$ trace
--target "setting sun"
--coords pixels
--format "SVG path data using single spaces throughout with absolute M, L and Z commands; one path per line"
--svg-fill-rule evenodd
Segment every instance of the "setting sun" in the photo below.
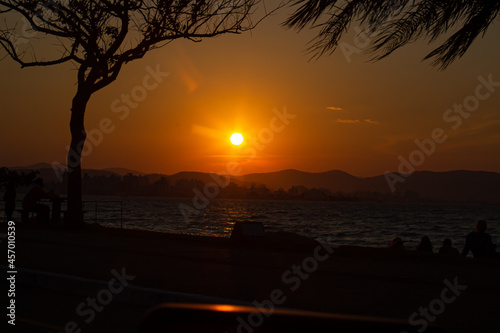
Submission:
M 243 143 L 244 139 L 242 134 L 238 133 L 233 133 L 230 138 L 231 143 L 234 145 L 241 145 Z

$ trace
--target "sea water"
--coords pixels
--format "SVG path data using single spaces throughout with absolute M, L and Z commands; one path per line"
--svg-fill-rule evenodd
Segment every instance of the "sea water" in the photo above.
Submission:
M 500 205 L 417 204 L 397 203 L 326 202 L 314 201 L 212 200 L 204 209 L 196 209 L 192 199 L 127 197 L 87 197 L 86 220 L 108 226 L 119 227 L 122 221 L 123 227 L 164 232 L 225 237 L 229 237 L 234 223 L 238 221 L 249 221 L 262 222 L 267 231 L 288 231 L 335 245 L 354 245 L 380 247 L 387 247 L 393 238 L 398 236 L 402 238 L 407 248 L 414 249 L 423 235 L 430 236 L 435 252 L 441 245 L 443 239 L 450 238 L 458 249 L 463 249 L 465 235 L 473 229 L 476 220 L 483 219 L 488 222 L 489 232 L 500 245 Z M 121 202 L 99 203 L 97 214 L 93 211 L 95 203 L 91 200 L 116 200 Z M 186 207 L 192 207 L 190 216 L 186 219 Z M 120 221 L 120 204 L 123 204 L 123 220 Z

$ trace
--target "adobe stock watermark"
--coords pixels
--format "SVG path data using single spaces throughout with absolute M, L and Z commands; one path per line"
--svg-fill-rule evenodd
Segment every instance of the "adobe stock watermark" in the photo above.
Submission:
M 2 38 L 5 38 L 8 43 L 10 43 L 10 46 L 15 54 L 18 54 L 20 51 L 20 47 L 24 45 L 29 44 L 29 39 L 34 38 L 38 33 L 37 31 L 33 30 L 28 20 L 24 16 L 21 20 L 22 24 L 19 33 L 21 34 L 15 34 L 12 32 L 6 32 Z
M 20 25 L 19 34 L 16 34 L 12 31 L 10 31 L 3 36 L 10 45 L 12 51 L 16 54 L 20 54 L 20 47 L 23 45 L 29 44 L 30 40 L 34 38 L 39 34 L 39 30 L 36 29 L 25 16 L 22 16 Z M 55 16 L 59 14 L 61 6 L 70 1 L 66 0 L 66 1 L 61 0 L 57 2 L 51 0 L 46 1 L 40 1 L 38 4 L 38 11 L 35 13 L 34 20 L 41 18 L 47 19 Z M 16 26 L 13 30 L 17 28 L 17 23 Z
M 110 107 L 112 112 L 117 114 L 119 120 L 123 121 L 129 117 L 131 110 L 135 109 L 147 98 L 148 94 L 158 87 L 170 73 L 161 71 L 159 63 L 155 68 L 148 66 L 145 68 L 146 74 L 143 78 L 142 83 L 132 88 L 129 93 L 122 93 L 120 97 L 116 99 L 112 102 Z M 65 147 L 68 154 L 68 167 L 56 161 L 51 164 L 53 169 L 60 183 L 64 180 L 62 176 L 65 172 L 72 172 L 73 168 L 78 165 L 78 152 L 82 158 L 90 155 L 95 147 L 99 146 L 104 140 L 105 135 L 110 134 L 116 130 L 116 126 L 112 119 L 108 118 L 102 118 L 98 127 L 91 130 L 87 133 L 83 132 L 86 138 L 78 143 L 76 151 L 68 145 Z
M 237 333 L 253 333 L 255 329 L 261 327 L 264 323 L 266 318 L 269 318 L 274 312 L 275 307 L 283 304 L 287 301 L 286 290 L 290 292 L 294 292 L 298 290 L 304 281 L 305 281 L 314 273 L 318 270 L 320 263 L 328 260 L 334 251 L 331 247 L 325 244 L 320 244 L 315 249 L 313 255 L 305 258 L 300 265 L 294 265 L 282 274 L 282 283 L 286 285 L 285 290 L 281 289 L 275 289 L 270 292 L 268 299 L 264 300 L 260 302 L 256 300 L 252 302 L 257 309 L 244 318 L 240 315 L 237 319 L 238 324 Z
M 396 183 L 403 183 L 416 169 L 416 167 L 423 165 L 428 158 L 435 153 L 437 146 L 446 142 L 449 137 L 446 130 L 440 126 L 431 131 L 430 137 L 422 140 L 416 139 L 414 141 L 416 147 L 406 158 L 401 155 L 398 156 L 399 164 L 396 174 L 388 171 L 383 175 L 392 193 L 396 192 Z M 481 76 L 477 78 L 479 82 L 475 90 L 475 93 L 466 97 L 461 104 L 456 104 L 451 108 L 445 111 L 442 117 L 443 121 L 451 127 L 451 130 L 458 130 L 462 125 L 465 119 L 468 119 L 473 113 L 479 109 L 481 102 L 489 99 L 500 85 L 500 82 L 494 81 L 493 74 L 489 74 L 488 78 Z
M 105 306 L 109 305 L 113 300 L 114 296 L 122 292 L 126 286 L 128 286 L 130 281 L 134 280 L 135 276 L 126 274 L 125 268 L 122 268 L 120 273 L 114 269 L 110 272 L 114 277 L 109 280 L 107 287 L 98 291 L 95 297 L 87 297 L 85 301 L 77 305 L 75 312 L 87 325 L 91 324 L 96 317 L 96 315 L 104 310 Z M 82 333 L 81 325 L 75 321 L 70 321 L 65 324 L 64 329 L 66 331 L 60 333 Z
M 225 165 L 225 169 L 217 173 L 210 173 L 213 181 L 205 184 L 203 192 L 197 188 L 192 189 L 194 194 L 192 201 L 192 206 L 182 203 L 178 207 L 186 223 L 189 224 L 192 215 L 198 215 L 210 204 L 210 200 L 215 199 L 220 193 L 221 188 L 224 188 L 230 184 L 231 176 L 241 175 L 242 171 L 241 163 L 244 162 L 249 162 L 255 159 L 259 151 L 261 151 L 274 140 L 275 134 L 282 132 L 291 122 L 298 115 L 289 113 L 286 106 L 282 111 L 275 109 L 272 111 L 274 115 L 270 120 L 268 126 L 261 129 L 256 137 L 249 138 L 249 147 L 241 151 L 241 156 L 249 156 L 242 162 L 235 161 L 230 161 Z
M 438 316 L 445 312 L 446 306 L 456 301 L 457 297 L 461 295 L 463 291 L 467 290 L 467 285 L 460 285 L 458 282 L 458 277 L 455 277 L 452 283 L 447 278 L 443 282 L 446 287 L 442 289 L 439 297 L 432 300 L 427 307 L 421 307 L 415 312 L 410 315 L 409 320 L 409 325 L 420 328 L 416 329 L 419 333 L 423 333 L 427 329 L 428 325 L 436 320 Z M 400 333 L 408 333 L 407 331 L 403 331 Z

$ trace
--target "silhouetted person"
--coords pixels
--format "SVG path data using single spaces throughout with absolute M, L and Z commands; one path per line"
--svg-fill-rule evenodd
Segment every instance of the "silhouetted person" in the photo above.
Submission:
M 439 250 L 439 254 L 444 254 L 451 255 L 460 256 L 459 250 L 453 247 L 452 248 L 452 243 L 451 239 L 444 239 L 443 241 L 443 245 Z
M 466 237 L 466 242 L 464 248 L 462 252 L 462 256 L 467 256 L 470 250 L 475 258 L 493 258 L 497 257 L 495 250 L 495 246 L 492 242 L 491 237 L 487 232 L 486 234 L 487 226 L 487 222 L 484 220 L 478 220 L 475 227 L 475 230 L 469 233 Z
M 6 191 L 4 195 L 3 199 L 5 203 L 5 212 L 7 220 L 7 221 L 11 221 L 12 219 L 13 213 L 15 209 L 15 203 L 16 197 L 15 184 L 13 181 L 9 181 L 6 186 Z
M 38 222 L 43 223 L 48 223 L 49 220 L 50 208 L 49 206 L 38 203 L 43 198 L 48 198 L 51 196 L 43 190 L 43 179 L 37 177 L 30 186 L 27 191 L 24 197 L 22 205 L 23 209 L 29 212 L 34 212 L 37 214 L 37 218 Z
M 405 250 L 404 243 L 400 237 L 397 237 L 393 239 L 389 248 L 392 249 L 401 250 Z
M 417 247 L 417 251 L 433 253 L 433 250 L 432 244 L 429 237 L 427 236 L 423 236 L 420 242 Z

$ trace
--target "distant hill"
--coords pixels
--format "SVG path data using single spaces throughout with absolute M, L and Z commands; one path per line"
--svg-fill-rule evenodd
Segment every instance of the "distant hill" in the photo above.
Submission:
M 345 172 L 336 170 L 320 173 L 309 173 L 291 169 L 282 171 L 267 173 L 257 173 L 241 176 L 236 178 L 245 183 L 251 183 L 264 184 L 269 188 L 275 190 L 282 188 L 286 190 L 294 186 L 298 186 L 302 185 L 311 188 L 319 188 L 336 189 L 344 191 L 351 191 L 362 188 L 361 180 L 360 179 Z
M 11 170 L 36 170 L 49 168 L 52 169 L 52 168 L 51 164 L 47 163 L 39 163 L 35 164 L 27 166 L 23 166 L 7 167 Z
M 400 191 L 413 191 L 417 193 L 422 197 L 437 199 L 446 199 L 450 201 L 500 203 L 500 173 L 475 171 L 460 171 L 438 172 L 420 171 L 422 172 L 416 172 L 409 176 L 404 183 L 395 187 Z
M 32 165 L 26 166 L 7 167 L 11 170 L 21 171 L 25 171 L 29 170 L 38 171 L 38 173 L 37 177 L 43 178 L 47 184 L 53 181 L 57 181 L 57 176 L 52 167 L 51 164 L 47 163 L 38 163 Z
M 398 182 L 395 186 L 396 191 L 402 194 L 412 192 L 422 198 L 450 201 L 500 203 L 500 173 L 476 171 L 458 171 L 440 172 L 418 171 L 406 177 L 402 176 L 403 182 Z M 391 192 L 390 188 L 384 175 L 365 178 L 356 177 L 342 171 L 337 170 L 319 173 L 310 173 L 293 170 L 286 170 L 278 172 L 246 175 L 237 178 L 247 183 L 251 182 L 265 185 L 272 189 L 282 188 L 286 190 L 293 186 L 302 185 L 309 188 L 324 188 L 334 192 L 352 193 L 357 192 L 378 192 L 382 194 Z
M 227 176 L 220 176 L 216 174 L 212 173 L 194 172 L 180 172 L 173 175 L 167 177 L 174 184 L 177 180 L 184 179 L 190 180 L 195 179 L 203 181 L 204 183 L 215 182 L 218 178 L 221 183 L 225 183 L 227 179 L 225 177 Z M 236 178 L 231 178 L 231 181 L 236 183 L 239 185 L 243 185 L 243 183 L 240 179 Z
M 20 171 L 27 170 L 31 170 L 38 171 L 38 177 L 43 178 L 46 183 L 54 182 L 58 182 L 58 177 L 52 165 L 48 163 L 38 163 L 36 164 L 27 166 L 7 167 L 11 170 L 16 170 Z M 109 176 L 115 174 L 121 175 L 116 172 L 111 171 L 107 169 L 102 170 L 96 169 L 83 169 L 81 174 L 87 174 L 91 177 L 102 176 Z M 118 169 L 121 170 L 129 170 L 127 169 Z M 68 169 L 65 166 L 64 169 Z
M 107 168 L 102 170 L 107 171 L 108 171 L 116 174 L 122 176 L 129 174 L 132 174 L 136 176 L 143 176 L 147 174 L 145 173 L 125 168 Z
M 404 181 L 396 184 L 394 189 L 402 195 L 410 195 L 415 197 L 439 201 L 462 202 L 479 202 L 500 204 L 500 173 L 490 172 L 458 170 L 459 171 L 439 172 L 421 171 L 415 172 L 407 177 L 401 176 Z M 345 194 L 359 192 L 377 192 L 383 195 L 391 192 L 390 188 L 384 175 L 362 178 L 354 176 L 342 171 L 336 170 L 318 173 L 311 173 L 291 169 L 276 172 L 247 174 L 230 179 L 240 186 L 263 185 L 272 190 L 282 189 L 287 190 L 294 186 L 304 186 L 308 188 L 327 189 L 334 193 L 341 192 Z M 141 172 L 123 168 L 110 168 L 102 170 L 85 169 L 81 172 L 91 177 L 115 175 L 123 176 L 130 173 L 136 176 L 145 176 L 150 184 L 165 176 L 173 186 L 179 180 L 200 180 L 205 183 L 214 182 L 214 178 L 218 175 L 200 172 L 180 172 L 173 175 L 147 174 Z M 57 177 L 51 165 L 47 163 L 39 163 L 34 165 L 23 167 L 11 167 L 12 170 L 38 170 L 40 176 L 48 182 L 57 181 Z

